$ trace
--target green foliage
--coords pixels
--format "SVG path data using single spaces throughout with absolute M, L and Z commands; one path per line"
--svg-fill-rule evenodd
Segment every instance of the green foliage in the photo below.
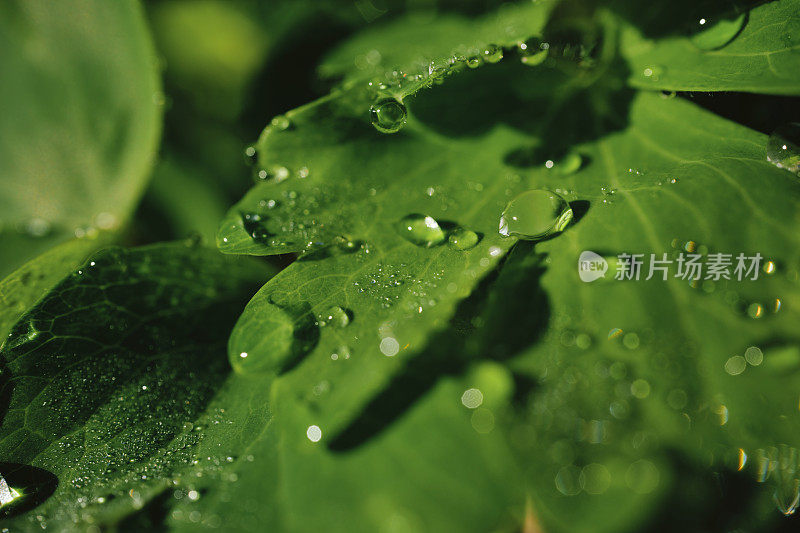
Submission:
M 276 2 L 270 6 L 206 1 L 153 3 L 149 13 L 175 101 L 162 161 L 130 233 L 110 232 L 67 242 L 30 261 L 0 283 L 0 474 L 25 497 L 0 509 L 14 530 L 107 528 L 120 530 L 363 531 L 503 531 L 780 530 L 798 503 L 800 349 L 797 336 L 800 186 L 796 175 L 767 161 L 767 135 L 721 116 L 669 91 L 739 91 L 790 96 L 799 94 L 798 0 L 736 4 L 555 0 L 500 5 L 479 1 L 420 9 L 397 4 L 338 3 Z M 156 130 L 154 64 L 135 4 L 96 7 L 80 22 L 99 24 L 129 56 L 103 46 L 59 46 L 59 68 L 81 80 L 81 90 L 45 93 L 90 105 L 93 117 L 108 101 L 129 131 L 123 138 L 70 138 L 77 148 L 38 147 L 45 160 L 93 161 L 87 177 L 90 203 L 79 179 L 47 175 L 65 186 L 69 218 L 48 217 L 59 229 L 88 224 L 101 211 L 125 221 L 141 191 Z M 758 280 L 613 280 L 619 253 L 644 253 L 675 260 L 684 253 L 763 255 Z M 313 72 L 334 85 L 330 92 L 287 112 L 282 99 L 255 146 L 253 187 L 224 214 L 248 170 L 231 155 L 244 147 L 245 117 L 260 114 L 259 78 L 277 85 Z M 333 35 L 306 65 L 281 66 L 281 55 L 298 49 L 322 13 L 348 39 Z M 126 243 L 210 233 L 220 219 L 216 251 L 188 242 L 93 251 L 116 239 Z M 605 278 L 582 284 L 575 265 L 587 249 L 610 262 Z M 69 59 L 113 65 L 122 78 L 97 90 L 105 77 L 69 66 Z M 505 236 L 500 217 L 533 217 L 530 234 L 532 241 Z M 34 34 L 55 23 L 65 32 L 77 27 L 32 5 Z M 32 92 L 39 82 L 21 79 L 15 89 L 25 110 L 49 101 Z M 41 140 L 69 124 L 56 116 L 31 126 Z M 35 204 L 19 195 L 10 213 L 30 221 Z M 11 41 L 25 26 L 4 12 L 0 26 Z M 530 189 L 553 191 L 512 205 L 508 202 Z M 16 267 L 28 256 L 8 247 Z M 28 194 L 36 190 L 12 178 L 11 185 Z M 53 43 L 81 42 L 55 32 Z M 15 63 L 21 73 L 35 64 L 31 59 Z
M 0 181 L 3 193 L 0 198 L 0 245 L 4 249 L 0 263 L 0 274 L 4 276 L 29 259 L 74 236 L 77 230 L 97 225 L 102 229 L 118 229 L 132 212 L 145 186 L 160 132 L 160 90 L 154 53 L 138 3 L 131 0 L 116 2 L 75 2 L 19 1 L 5 2 L 0 9 L 0 54 L 4 75 L 0 88 L 0 100 L 6 103 L 0 116 Z

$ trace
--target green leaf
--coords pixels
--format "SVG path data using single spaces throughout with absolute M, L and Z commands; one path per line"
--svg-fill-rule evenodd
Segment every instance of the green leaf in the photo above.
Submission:
M 570 63 L 566 55 L 552 54 L 542 67 L 523 66 L 511 58 L 443 78 L 402 81 L 392 94 L 408 107 L 408 125 L 395 135 L 382 135 L 369 126 L 367 110 L 374 95 L 355 84 L 286 115 L 286 122 L 266 129 L 257 147 L 266 178 L 230 211 L 217 240 L 225 253 L 268 254 L 301 251 L 300 259 L 269 282 L 247 306 L 230 339 L 229 356 L 242 376 L 270 380 L 275 376 L 276 432 L 293 417 L 295 439 L 305 423 L 318 425 L 332 450 L 354 450 L 354 456 L 399 428 L 414 403 L 446 373 L 460 373 L 483 358 L 505 361 L 514 374 L 521 403 L 490 409 L 516 450 L 536 514 L 549 531 L 637 530 L 664 518 L 651 512 L 680 491 L 679 464 L 707 464 L 711 455 L 715 468 L 757 474 L 758 462 L 737 466 L 739 449 L 758 455 L 798 445 L 797 408 L 764 370 L 747 371 L 755 383 L 746 387 L 726 370 L 726 361 L 750 347 L 777 344 L 788 368 L 794 368 L 794 311 L 753 313 L 755 303 L 766 309 L 797 298 L 797 178 L 766 161 L 766 136 L 723 120 L 681 99 L 621 88 L 630 75 L 611 44 L 603 47 L 595 66 Z M 777 274 L 762 273 L 758 281 L 711 280 L 692 285 L 679 279 L 581 283 L 576 268 L 581 251 L 592 250 L 612 260 L 623 252 L 676 256 L 681 251 L 758 254 L 780 266 Z M 531 247 L 519 243 L 504 264 L 498 261 L 515 242 L 497 235 L 499 216 L 509 198 L 527 189 L 554 189 L 570 201 L 577 219 L 561 234 Z M 476 248 L 461 252 L 446 245 L 418 246 L 401 237 L 396 222 L 413 213 L 433 216 L 447 232 L 458 225 L 483 235 Z M 321 326 L 335 305 L 350 317 L 347 327 Z M 430 384 L 397 406 L 391 397 L 409 392 L 402 385 L 422 379 Z M 613 43 L 617 21 L 599 11 L 605 43 Z M 753 498 L 750 527 L 768 520 L 758 507 L 771 493 Z M 323 379 L 327 384 L 324 400 L 304 399 Z M 768 480 L 781 493 L 795 485 L 774 474 Z M 776 468 L 791 472 L 790 459 L 782 459 Z M 730 528 L 743 524 L 739 515 L 730 517 Z M 523 497 L 514 506 L 520 524 Z M 607 509 L 630 509 L 611 518 Z M 757 411 L 771 404 L 769 416 Z M 351 356 L 342 361 L 342 345 Z
M 620 39 L 620 50 L 630 65 L 629 83 L 635 87 L 676 91 L 743 91 L 767 94 L 800 95 L 800 82 L 797 73 L 800 68 L 800 2 L 793 0 L 782 0 L 764 3 L 748 11 L 715 11 L 712 4 L 691 3 L 688 7 L 684 34 L 655 37 L 644 34 L 642 28 L 632 24 L 624 26 Z M 665 3 L 661 13 L 656 9 L 650 14 L 653 21 L 663 16 L 673 20 L 676 13 L 682 13 L 681 8 Z
M 182 472 L 192 468 L 193 449 L 203 437 L 202 427 L 219 423 L 221 412 L 208 409 L 208 403 L 225 381 L 229 369 L 224 360 L 224 346 L 235 311 L 251 293 L 254 282 L 263 282 L 269 273 L 262 266 L 223 258 L 217 252 L 177 243 L 126 250 L 113 248 L 99 253 L 66 278 L 16 323 L 0 349 L 3 406 L 0 430 L 0 470 L 11 485 L 27 476 L 29 483 L 17 487 L 26 495 L 19 503 L 2 509 L 3 515 L 16 515 L 44 502 L 34 513 L 21 514 L 8 525 L 25 529 L 40 527 L 36 515 L 46 517 L 46 523 L 61 530 L 80 520 L 114 523 L 179 481 Z
M 72 240 L 56 247 L 24 265 L 0 282 L 0 331 L 0 340 L 5 338 L 11 326 L 56 284 L 70 272 L 85 261 L 89 254 L 110 240 L 108 233 L 99 233 L 93 237 Z
M 117 2 L 49 2 L 39 0 L 5 2 L 0 9 L 0 60 L 3 65 L 4 81 L 0 86 L 0 99 L 8 103 L 0 117 L 0 170 L 2 229 L 0 244 L 4 250 L 0 273 L 3 277 L 29 259 L 95 224 L 101 229 L 116 229 L 126 221 L 144 188 L 159 137 L 161 110 L 155 56 L 139 5 L 132 0 Z

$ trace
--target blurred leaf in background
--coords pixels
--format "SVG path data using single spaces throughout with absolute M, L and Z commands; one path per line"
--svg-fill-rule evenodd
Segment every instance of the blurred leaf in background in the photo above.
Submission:
M 0 278 L 57 243 L 103 230 L 118 230 L 125 226 L 145 188 L 154 159 L 161 129 L 162 97 L 154 52 L 140 5 L 132 0 L 109 3 L 101 1 L 51 3 L 43 0 L 3 2 L 0 8 L 0 102 L 4 102 L 0 118 L 0 184 L 3 192 L 0 199 Z

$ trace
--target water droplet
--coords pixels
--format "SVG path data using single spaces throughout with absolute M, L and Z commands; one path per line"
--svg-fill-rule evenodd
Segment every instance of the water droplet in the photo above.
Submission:
M 280 130 L 287 130 L 291 126 L 291 122 L 286 116 L 282 115 L 278 115 L 271 120 L 271 125 L 276 128 Z
M 312 425 L 307 428 L 306 435 L 309 440 L 315 443 L 320 441 L 322 437 L 322 431 L 320 427 L 316 425 Z
M 556 475 L 555 480 L 555 484 L 558 491 L 567 496 L 573 496 L 579 494 L 581 490 L 580 478 L 581 474 L 581 470 L 577 467 L 573 465 L 569 465 L 561 468 Z
M 467 65 L 470 69 L 474 69 L 479 67 L 483 64 L 483 60 L 481 56 L 472 56 L 467 59 Z
M 800 176 L 800 123 L 790 123 L 779 128 L 772 133 L 768 139 L 766 152 L 768 161 L 769 161 L 779 168 L 787 170 Z
M 580 479 L 580 484 L 584 491 L 590 494 L 601 494 L 607 491 L 611 484 L 611 474 L 603 464 L 593 463 L 584 467 L 581 472 Z
M 638 460 L 630 465 L 625 475 L 625 479 L 628 486 L 635 492 L 639 494 L 646 494 L 652 492 L 658 486 L 660 479 L 659 469 L 651 462 L 646 460 Z
M 380 345 L 380 350 L 385 356 L 389 357 L 393 357 L 398 353 L 400 348 L 399 343 L 396 338 L 390 337 L 386 337 L 381 340 Z
M 650 393 L 651 388 L 649 383 L 643 379 L 636 379 L 631 385 L 631 394 L 637 398 L 642 399 L 646 398 Z
M 727 360 L 724 366 L 726 372 L 731 375 L 738 375 L 742 373 L 746 368 L 747 362 L 745 358 L 741 356 L 737 355 L 732 357 Z
M 660 80 L 664 74 L 666 69 L 664 67 L 657 65 L 652 65 L 645 67 L 642 71 L 642 76 L 649 80 L 656 81 Z
M 0 473 L 0 508 L 9 504 L 13 502 L 21 496 L 21 494 L 13 488 L 9 487 L 4 477 Z
M 255 165 L 257 158 L 257 151 L 255 146 L 252 145 L 245 148 L 244 154 L 245 158 L 245 161 L 248 166 L 252 166 Z
M 534 38 L 527 41 L 519 43 L 517 49 L 522 63 L 529 66 L 535 66 L 541 64 L 547 58 L 548 54 L 549 44 L 541 41 L 538 39 Z
M 747 313 L 751 318 L 758 319 L 762 317 L 764 313 L 764 309 L 762 305 L 756 302 L 749 305 L 747 309 Z
M 797 472 L 800 468 L 799 455 L 797 448 L 785 445 L 756 450 L 756 475 L 759 482 L 770 481 L 774 488 L 773 498 L 779 511 L 788 516 L 794 514 L 800 504 L 800 477 Z
M 334 326 L 340 328 L 346 327 L 350 322 L 350 314 L 344 309 L 338 306 L 332 306 L 322 313 L 319 320 L 319 324 L 322 326 Z
M 762 351 L 759 347 L 751 346 L 746 349 L 744 356 L 745 360 L 752 366 L 759 366 L 763 361 L 764 356 Z
M 550 168 L 554 168 L 562 175 L 570 175 L 578 171 L 583 164 L 583 159 L 581 155 L 573 152 L 564 157 L 562 160 L 547 167 Z
M 488 44 L 482 53 L 482 57 L 484 62 L 491 64 L 497 63 L 503 59 L 503 49 L 495 44 Z
M 506 207 L 500 218 L 499 231 L 502 236 L 517 236 L 522 239 L 529 240 L 537 240 L 563 231 L 572 219 L 573 213 L 565 199 L 556 193 L 546 190 L 530 190 L 519 195 L 510 202 Z
M 34 218 L 27 220 L 24 224 L 24 232 L 33 237 L 43 237 L 48 235 L 52 231 L 52 226 L 50 222 L 41 218 Z
M 407 117 L 407 111 L 405 106 L 400 102 L 393 98 L 383 98 L 372 105 L 370 109 L 370 116 L 373 126 L 379 131 L 383 133 L 392 134 L 398 132 L 404 127 Z
M 345 345 L 340 345 L 336 350 L 336 351 L 331 354 L 331 360 L 345 360 L 350 358 L 351 354 L 351 350 L 349 346 Z
M 463 393 L 461 397 L 461 403 L 466 407 L 470 409 L 475 409 L 481 406 L 483 402 L 484 398 L 482 393 L 479 389 L 475 388 L 470 388 Z
M 737 13 L 730 17 L 715 16 L 711 13 L 705 12 L 701 9 L 695 16 L 695 24 L 694 29 L 696 32 L 691 35 L 690 40 L 697 48 L 707 51 L 720 49 L 730 43 L 741 31 L 745 25 L 748 17 L 747 13 Z
M 395 227 L 398 233 L 405 239 L 418 246 L 429 247 L 440 245 L 445 241 L 446 235 L 436 220 L 432 217 L 419 214 L 413 214 L 405 217 L 396 223 Z
M 460 251 L 468 250 L 474 248 L 480 240 L 478 234 L 470 230 L 463 228 L 458 228 L 449 235 L 448 240 L 449 245 L 454 249 Z

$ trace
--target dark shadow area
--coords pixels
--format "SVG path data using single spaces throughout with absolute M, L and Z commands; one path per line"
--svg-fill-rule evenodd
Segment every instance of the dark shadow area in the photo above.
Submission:
M 316 318 L 311 311 L 311 306 L 307 303 L 300 305 L 292 305 L 282 308 L 291 318 L 294 323 L 293 339 L 290 356 L 285 360 L 278 370 L 279 374 L 287 373 L 293 369 L 317 346 L 320 337 L 320 333 Z
M 737 92 L 677 92 L 679 96 L 716 114 L 739 124 L 768 135 L 787 123 L 800 121 L 800 98 L 796 97 L 756 94 Z
M 145 531 L 155 533 L 162 533 L 170 530 L 169 529 L 166 522 L 170 512 L 170 504 L 173 503 L 173 490 L 167 489 L 157 496 L 148 501 L 146 505 L 140 509 L 128 515 L 117 524 L 117 531 L 124 532 L 141 532 Z
M 800 522 L 797 516 L 786 517 L 776 510 L 768 510 L 773 517 L 765 530 L 761 515 L 764 510 L 757 507 L 762 500 L 759 493 L 771 489 L 768 485 L 754 483 L 750 473 L 731 471 L 712 471 L 705 465 L 692 464 L 685 456 L 674 452 L 670 456 L 675 486 L 667 493 L 667 498 L 648 519 L 639 530 L 663 533 L 679 531 L 686 533 L 703 533 L 711 531 L 758 531 L 766 533 L 788 533 L 800 530 Z
M 0 508 L 0 519 L 9 518 L 27 512 L 41 504 L 51 496 L 58 486 L 58 480 L 55 475 L 41 468 L 14 463 L 0 462 L 0 472 L 10 488 L 21 494 L 19 499 L 8 505 Z
M 463 73 L 448 80 L 435 90 L 423 91 L 408 100 L 410 111 L 416 119 L 437 132 L 450 137 L 469 137 L 482 135 L 501 123 L 533 137 L 530 145 L 510 146 L 503 158 L 504 163 L 515 168 L 528 168 L 543 165 L 548 160 L 561 160 L 578 144 L 591 141 L 626 127 L 634 91 L 624 87 L 620 88 L 616 82 L 627 77 L 628 66 L 618 58 L 610 64 L 584 68 L 576 66 L 572 59 L 560 57 L 551 64 L 528 66 L 512 59 Z
M 222 281 L 192 253 L 173 248 L 158 253 L 112 250 L 95 255 L 79 276 L 68 276 L 12 329 L 8 344 L 0 355 L 7 363 L 3 373 L 14 372 L 13 387 L 3 387 L 3 408 L 26 409 L 25 422 L 39 434 L 35 439 L 7 423 L 0 427 L 0 440 L 16 432 L 12 457 L 3 457 L 22 464 L 32 460 L 46 447 L 82 427 L 91 419 L 95 432 L 108 432 L 110 437 L 124 431 L 135 431 L 147 436 L 147 446 L 132 448 L 109 446 L 105 454 L 109 469 L 122 471 L 146 459 L 180 433 L 186 421 L 199 417 L 231 370 L 225 357 L 228 336 L 242 308 L 256 289 L 258 284 Z M 31 334 L 29 323 L 42 324 L 39 334 Z M 218 260 L 212 251 L 205 259 Z M 125 405 L 116 403 L 125 395 Z M 186 277 L 177 282 L 175 275 Z
M 586 200 L 578 200 L 568 203 L 573 212 L 573 218 L 571 224 L 573 225 L 578 223 L 581 221 L 588 211 L 590 206 L 590 202 Z
M 485 359 L 501 361 L 509 359 L 540 338 L 549 320 L 549 305 L 547 296 L 538 283 L 544 271 L 544 256 L 535 253 L 533 242 L 519 242 L 503 264 L 485 278 L 471 295 L 459 305 L 448 329 L 432 337 L 425 349 L 414 357 L 388 387 L 369 403 L 361 414 L 328 445 L 335 452 L 346 452 L 355 448 L 382 432 L 405 413 L 444 377 L 462 374 L 472 363 Z M 524 334 L 508 336 L 508 324 L 514 324 L 514 330 Z
M 695 34 L 719 21 L 736 19 L 754 8 L 774 0 L 675 0 L 663 3 L 622 0 L 612 0 L 610 7 L 629 22 L 639 28 L 645 36 L 652 38 L 663 38 L 668 36 L 687 35 Z M 705 21 L 704 25 L 699 24 L 701 19 Z
M 350 35 L 354 28 L 330 17 L 319 16 L 303 23 L 301 35 L 287 34 L 271 52 L 268 61 L 252 84 L 241 115 L 241 124 L 244 134 L 255 140 L 274 116 L 278 115 L 307 103 L 326 93 L 334 79 L 323 84 L 319 80 L 317 69 L 325 54 Z

